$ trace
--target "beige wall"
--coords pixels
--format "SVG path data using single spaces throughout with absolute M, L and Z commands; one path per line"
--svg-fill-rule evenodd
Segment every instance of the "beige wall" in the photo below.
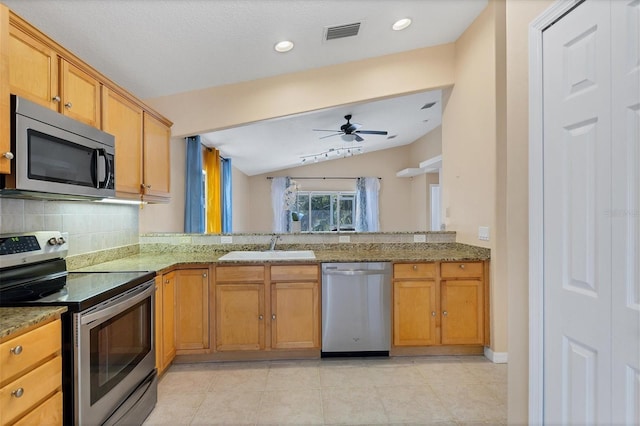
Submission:
M 500 86 L 505 84 L 504 79 L 497 80 L 504 65 L 504 56 L 499 53 L 502 26 L 499 22 L 504 19 L 504 2 L 493 0 L 456 42 L 455 86 L 445 98 L 442 123 L 443 169 L 442 183 L 443 219 L 447 230 L 456 231 L 459 242 L 492 248 L 491 287 L 491 348 L 494 352 L 507 353 L 507 281 L 496 272 L 504 267 L 505 258 L 497 251 L 497 168 L 496 164 L 500 114 Z M 479 226 L 490 226 L 490 241 L 480 241 L 477 237 Z
M 413 215 L 412 204 L 412 181 L 407 178 L 399 178 L 395 176 L 396 172 L 408 167 L 412 161 L 409 145 L 380 151 L 283 170 L 273 173 L 253 176 L 249 178 L 249 210 L 252 216 L 247 228 L 237 232 L 272 232 L 272 216 L 270 193 L 271 180 L 267 180 L 267 176 L 320 177 L 348 177 L 371 176 L 381 177 L 380 202 L 380 225 L 382 231 L 407 231 L 426 230 L 425 228 L 417 229 Z M 345 191 L 355 191 L 355 181 L 351 179 L 341 180 L 299 179 L 298 183 L 303 191 L 340 190 Z
M 261 120 L 346 104 L 451 86 L 453 82 L 454 44 L 446 44 L 389 55 L 251 81 L 145 100 L 150 105 L 173 121 L 172 134 L 176 136 L 187 136 Z
M 249 232 L 247 230 L 250 226 L 252 218 L 250 207 L 250 199 L 247 194 L 250 192 L 250 178 L 240 170 L 232 166 L 232 232 Z
M 508 424 L 526 424 L 528 417 L 528 227 L 528 40 L 528 24 L 552 4 L 552 0 L 508 0 L 506 4 L 507 100 L 507 149 L 506 218 L 508 300 L 508 328 L 509 350 L 508 381 Z

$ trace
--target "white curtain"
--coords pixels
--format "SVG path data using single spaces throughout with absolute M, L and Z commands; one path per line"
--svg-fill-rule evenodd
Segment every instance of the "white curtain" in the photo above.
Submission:
M 356 213 L 355 230 L 358 232 L 379 232 L 379 195 L 380 183 L 378 177 L 362 177 L 357 179 L 356 184 Z
M 271 185 L 271 198 L 273 213 L 273 224 L 272 228 L 274 233 L 284 233 L 288 232 L 289 216 L 289 212 L 285 209 L 284 196 L 285 191 L 289 185 L 290 177 L 273 177 Z

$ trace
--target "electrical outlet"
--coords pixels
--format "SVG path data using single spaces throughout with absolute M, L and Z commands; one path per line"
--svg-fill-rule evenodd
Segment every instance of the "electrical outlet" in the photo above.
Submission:
M 489 241 L 489 235 L 490 235 L 489 231 L 489 227 L 481 226 L 478 229 L 478 239 L 484 241 Z
M 233 241 L 233 237 L 231 236 L 221 236 L 220 241 L 223 244 L 231 244 Z
M 413 239 L 414 243 L 422 243 L 426 242 L 426 235 L 422 234 L 414 234 Z
M 344 236 L 340 235 L 342 236 L 339 236 L 339 243 L 349 243 L 350 241 L 350 236 L 346 235 Z

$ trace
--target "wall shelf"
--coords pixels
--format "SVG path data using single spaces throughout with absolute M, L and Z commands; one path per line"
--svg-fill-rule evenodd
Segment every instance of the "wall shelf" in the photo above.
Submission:
M 442 155 L 437 156 L 426 160 L 419 163 L 419 168 L 406 168 L 397 172 L 395 176 L 406 178 L 428 173 L 438 173 L 442 166 Z

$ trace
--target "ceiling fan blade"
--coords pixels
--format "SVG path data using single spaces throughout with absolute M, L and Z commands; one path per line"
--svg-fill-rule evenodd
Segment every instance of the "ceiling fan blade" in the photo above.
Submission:
M 357 142 L 361 142 L 364 141 L 364 138 L 363 138 L 357 134 L 355 134 L 355 139 Z
M 386 131 L 382 131 L 364 130 L 357 130 L 353 133 L 365 134 L 380 135 L 386 135 L 389 133 Z
M 342 132 L 339 130 L 334 130 L 336 129 L 331 130 L 321 129 L 312 129 L 312 131 L 317 131 L 334 132 Z
M 319 139 L 322 139 L 331 137 L 343 134 L 343 132 L 338 132 L 333 134 L 320 137 Z

